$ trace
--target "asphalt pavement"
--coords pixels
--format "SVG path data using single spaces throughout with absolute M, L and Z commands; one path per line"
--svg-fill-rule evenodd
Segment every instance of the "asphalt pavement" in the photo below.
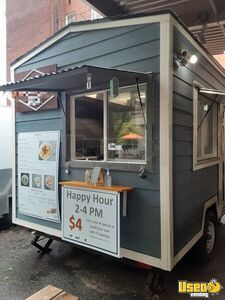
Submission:
M 0 233 L 0 300 L 22 300 L 49 284 L 54 285 L 80 297 L 81 300 L 119 300 L 127 299 L 131 300 L 136 299 L 141 300 L 147 299 L 148 293 L 146 289 L 146 280 L 148 276 L 148 271 L 131 266 L 112 258 L 89 252 L 81 249 L 77 249 L 74 245 L 60 242 L 54 241 L 52 245 L 52 250 L 49 254 L 41 255 L 30 243 L 33 237 L 30 232 L 19 227 L 14 226 L 8 229 L 1 228 Z M 178 295 L 178 280 L 184 280 L 202 282 L 215 278 L 225 287 L 225 225 L 220 225 L 218 229 L 218 242 L 216 246 L 216 254 L 214 260 L 207 263 L 202 263 L 193 261 L 189 258 L 184 259 L 176 266 L 172 272 L 165 274 L 165 281 L 164 290 L 160 296 L 160 300 L 178 300 L 192 299 L 187 295 Z M 220 294 L 212 297 L 215 300 L 225 300 L 225 288 L 224 288 Z

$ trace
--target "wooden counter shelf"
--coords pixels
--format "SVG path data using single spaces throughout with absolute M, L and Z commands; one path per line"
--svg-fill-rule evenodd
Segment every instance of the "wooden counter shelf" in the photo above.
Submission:
M 119 186 L 112 186 L 94 185 L 86 184 L 85 182 L 73 181 L 62 181 L 64 182 L 59 182 L 60 185 L 65 186 L 81 188 L 85 188 L 89 189 L 98 190 L 118 192 L 124 192 L 133 191 L 134 189 L 133 187 Z
M 63 181 L 58 183 L 64 187 L 70 187 L 86 189 L 93 190 L 108 191 L 122 193 L 123 195 L 123 210 L 122 215 L 125 217 L 127 213 L 127 192 L 131 192 L 135 189 L 133 187 L 119 186 L 112 186 L 94 185 L 86 184 L 85 182 L 75 181 Z

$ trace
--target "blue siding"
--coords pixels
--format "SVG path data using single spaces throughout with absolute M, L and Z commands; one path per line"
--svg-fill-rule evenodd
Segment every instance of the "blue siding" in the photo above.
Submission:
M 173 80 L 174 80 L 173 91 L 174 95 L 173 100 L 173 159 L 174 163 L 173 168 L 174 218 L 174 251 L 175 255 L 198 233 L 201 228 L 204 202 L 218 193 L 218 166 L 209 167 L 193 172 L 193 81 L 195 80 L 206 87 L 210 88 L 225 89 L 225 81 L 221 74 L 199 53 L 196 53 L 196 50 L 181 33 L 174 29 L 174 61 L 177 56 L 178 49 L 185 49 L 189 52 L 196 54 L 198 57 L 198 63 L 194 65 L 189 64 L 185 66 L 178 66 L 174 67 Z
M 59 41 L 18 68 L 16 72 L 20 72 L 50 64 L 57 64 L 58 69 L 62 69 L 73 66 L 81 66 L 85 64 L 106 67 L 113 67 L 124 66 L 124 69 L 130 68 L 130 64 L 136 64 L 136 69 L 132 69 L 130 70 L 143 71 L 150 71 L 159 72 L 159 27 L 157 23 L 152 25 L 145 25 L 133 26 L 110 29 L 101 29 L 94 31 L 90 31 L 71 34 L 69 38 L 64 41 Z M 139 66 L 138 62 L 142 62 L 142 66 Z
M 149 173 L 146 179 L 141 179 L 138 172 L 115 171 L 111 170 L 113 184 L 134 186 L 136 190 L 128 195 L 128 210 L 126 218 L 121 217 L 121 245 L 122 247 L 156 257 L 161 257 L 160 226 L 159 162 L 159 47 L 160 43 L 159 36 L 159 24 L 147 24 L 149 25 L 130 26 L 117 28 L 74 33 L 69 34 L 19 67 L 15 72 L 20 72 L 47 65 L 53 64 L 57 64 L 58 70 L 70 67 L 86 65 L 90 65 L 104 67 L 119 68 L 133 71 L 150 72 L 154 72 L 156 81 L 155 87 L 153 137 L 153 172 Z M 65 123 L 65 119 L 61 109 L 53 111 L 17 114 L 16 118 L 17 124 L 17 132 L 54 129 L 61 130 L 61 157 L 60 180 L 83 180 L 85 169 L 72 169 L 70 175 L 66 175 L 63 168 L 65 161 L 66 146 L 64 142 L 66 138 Z M 18 217 L 42 224 L 47 224 L 40 220 L 23 216 L 17 214 Z M 48 222 L 47 226 L 52 227 L 56 225 Z

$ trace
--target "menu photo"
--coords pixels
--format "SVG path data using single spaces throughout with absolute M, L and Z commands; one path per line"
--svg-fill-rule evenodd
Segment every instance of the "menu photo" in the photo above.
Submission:
M 60 221 L 58 197 L 58 171 L 59 155 L 60 133 L 59 131 L 44 131 L 42 132 L 19 133 L 18 136 L 18 204 L 20 213 L 42 219 L 58 222 Z

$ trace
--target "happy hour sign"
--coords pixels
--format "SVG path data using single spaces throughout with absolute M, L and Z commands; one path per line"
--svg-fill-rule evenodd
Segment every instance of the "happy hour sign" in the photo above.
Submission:
M 119 193 L 109 192 L 99 190 L 83 189 L 68 187 L 63 187 L 63 237 L 64 239 L 89 248 L 115 256 L 119 256 Z

